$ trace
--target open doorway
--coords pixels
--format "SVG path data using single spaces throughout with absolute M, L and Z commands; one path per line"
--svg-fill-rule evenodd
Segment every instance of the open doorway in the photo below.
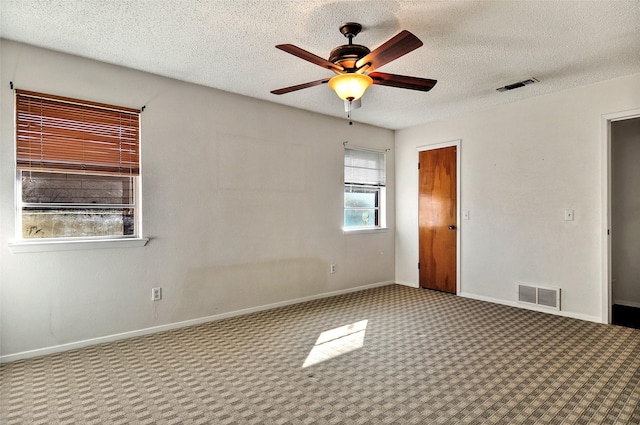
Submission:
M 610 233 L 611 255 L 611 294 L 612 298 L 611 323 L 640 329 L 640 242 L 640 183 L 640 116 L 611 122 L 611 210 Z
M 605 240 L 604 248 L 603 322 L 636 328 L 640 328 L 640 244 L 636 241 L 640 240 L 640 109 L 616 114 L 611 114 L 603 117 L 604 163 L 603 201 L 606 202 L 604 222 Z

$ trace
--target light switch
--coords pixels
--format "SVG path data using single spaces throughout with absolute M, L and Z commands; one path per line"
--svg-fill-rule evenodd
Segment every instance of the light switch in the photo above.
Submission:
M 572 209 L 566 209 L 564 212 L 564 220 L 567 221 L 573 221 L 574 219 L 574 210 Z
M 465 220 L 469 220 L 469 212 L 470 211 L 466 210 L 464 211 L 463 212 L 463 219 Z

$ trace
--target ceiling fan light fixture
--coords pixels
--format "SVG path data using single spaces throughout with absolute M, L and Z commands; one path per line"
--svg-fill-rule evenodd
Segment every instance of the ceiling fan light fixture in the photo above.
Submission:
M 371 86 L 373 82 L 372 78 L 363 74 L 348 73 L 344 74 L 338 75 L 329 80 L 328 84 L 331 89 L 333 89 L 340 98 L 346 101 L 352 101 L 360 99 L 363 95 L 367 88 Z

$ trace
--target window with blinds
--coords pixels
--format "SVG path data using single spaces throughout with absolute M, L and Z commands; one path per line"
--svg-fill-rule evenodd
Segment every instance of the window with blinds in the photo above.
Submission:
M 139 179 L 140 169 L 139 110 L 32 92 L 16 90 L 16 162 L 19 202 L 18 239 L 92 239 L 132 237 L 139 236 Z
M 346 147 L 344 155 L 344 229 L 362 229 L 384 227 L 384 209 L 380 206 L 384 205 L 385 186 L 386 182 L 385 152 Z

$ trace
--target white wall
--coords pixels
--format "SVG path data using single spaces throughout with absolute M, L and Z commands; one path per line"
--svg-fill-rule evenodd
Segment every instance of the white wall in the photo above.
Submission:
M 640 307 L 640 118 L 612 122 L 611 127 L 612 175 L 612 213 L 611 236 L 612 264 L 612 295 L 614 303 L 631 306 Z
M 459 283 L 462 295 L 516 305 L 516 281 L 561 287 L 562 291 L 562 314 L 594 321 L 603 321 L 602 298 L 602 165 L 601 115 L 640 107 L 640 73 L 626 77 L 517 102 L 396 132 L 396 282 L 418 286 L 417 187 L 417 147 L 461 138 L 461 209 L 470 211 L 470 220 L 459 221 L 461 236 L 461 278 Z M 575 221 L 563 221 L 564 209 L 575 209 Z
M 1 118 L 0 149 L 0 353 L 5 360 L 55 350 L 62 345 L 129 332 L 345 290 L 394 280 L 394 150 L 388 154 L 388 232 L 343 236 L 341 229 L 343 217 L 343 140 L 362 146 L 393 149 L 393 131 L 336 119 L 110 65 L 1 40 L 0 108 Z M 146 247 L 15 254 L 7 246 L 14 238 L 14 159 L 13 93 L 8 86 L 11 80 L 17 88 L 131 107 L 147 106 L 142 115 L 142 199 L 144 236 L 152 238 Z M 150 302 L 150 288 L 163 287 L 163 301 Z M 337 273 L 329 274 L 329 263 L 337 263 Z M 336 108 L 344 106 L 336 96 Z

